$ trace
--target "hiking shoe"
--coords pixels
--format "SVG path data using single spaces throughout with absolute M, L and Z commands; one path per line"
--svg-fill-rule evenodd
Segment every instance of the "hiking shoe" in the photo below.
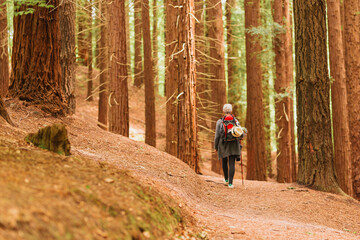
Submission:
M 229 184 L 228 187 L 230 188 L 234 188 L 233 184 Z
M 226 185 L 228 185 L 229 180 L 226 180 L 225 178 L 224 183 Z

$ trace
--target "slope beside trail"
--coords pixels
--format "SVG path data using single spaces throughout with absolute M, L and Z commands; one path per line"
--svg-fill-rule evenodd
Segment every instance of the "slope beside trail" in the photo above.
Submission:
M 79 155 L 98 161 L 111 163 L 114 167 L 128 171 L 142 185 L 150 186 L 180 202 L 179 207 L 183 208 L 195 218 L 197 227 L 207 233 L 208 239 L 331 239 L 360 239 L 360 203 L 350 198 L 327 193 L 318 192 L 295 184 L 282 184 L 271 182 L 245 181 L 243 186 L 240 179 L 235 179 L 235 189 L 229 189 L 223 184 L 220 176 L 196 175 L 186 164 L 164 152 L 140 142 L 102 130 L 96 124 L 96 104 L 89 104 L 79 100 L 77 114 L 70 117 L 56 119 L 43 113 L 34 107 L 27 107 L 16 101 L 10 99 L 7 103 L 9 112 L 14 122 L 19 126 L 18 131 L 9 126 L 4 130 L 9 134 L 16 135 L 18 139 L 23 139 L 26 133 L 37 131 L 42 126 L 57 122 L 66 124 L 69 132 L 69 136 L 72 147 L 72 154 Z

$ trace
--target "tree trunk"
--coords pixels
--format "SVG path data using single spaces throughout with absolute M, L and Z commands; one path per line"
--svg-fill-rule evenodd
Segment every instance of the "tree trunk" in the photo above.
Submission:
M 215 113 L 212 118 L 212 129 L 216 129 L 216 122 L 222 115 L 222 109 L 227 100 L 226 97 L 225 63 L 224 48 L 224 33 L 222 15 L 222 4 L 217 0 L 208 0 L 208 7 L 209 25 L 208 32 L 210 48 L 210 56 L 212 60 L 210 65 L 211 83 L 211 91 L 212 99 L 215 105 L 214 111 Z M 212 157 L 212 165 L 211 170 L 217 173 L 221 173 L 222 170 L 221 165 L 221 161 L 219 161 L 215 152 L 213 152 Z
M 109 67 L 109 131 L 120 134 L 127 137 L 129 136 L 129 117 L 128 94 L 127 76 L 126 33 L 125 8 L 125 1 L 109 1 L 108 4 L 109 20 L 108 25 L 109 33 L 108 44 L 110 60 Z
M 237 54 L 234 50 L 233 43 L 234 41 L 232 25 L 232 9 L 236 9 L 236 1 L 234 0 L 227 0 L 226 7 L 226 18 L 227 40 L 227 49 L 228 57 L 227 62 L 228 70 L 227 68 L 228 74 L 228 86 L 229 102 L 233 103 L 233 96 L 235 93 L 232 89 L 233 83 L 234 85 L 235 69 L 236 65 L 235 60 Z
M 87 89 L 87 95 L 86 100 L 89 101 L 93 101 L 93 92 L 92 94 L 93 88 L 93 66 L 92 68 L 93 61 L 92 42 L 92 31 L 93 27 L 92 14 L 92 0 L 87 0 L 87 8 L 86 6 L 87 12 L 87 18 L 88 26 L 89 26 L 86 44 L 88 53 L 87 52 L 88 57 L 87 62 L 88 70 Z
M 291 158 L 292 168 L 291 166 L 292 174 L 292 181 L 296 181 L 297 177 L 297 157 L 295 147 L 295 133 L 294 108 L 294 104 L 293 100 L 294 96 L 294 87 L 293 64 L 293 49 L 292 32 L 293 26 L 292 21 L 292 17 L 290 13 L 290 7 L 289 0 L 284 0 L 284 16 L 286 29 L 285 38 L 285 50 L 286 74 L 286 78 L 288 82 L 289 86 L 288 92 L 290 97 L 288 97 L 290 104 L 289 108 L 290 110 L 289 114 L 290 124 L 290 134 Z
M 1 0 L 0 3 L 0 44 L 1 42 L 0 49 L 0 99 L 2 95 L 4 97 L 5 97 L 7 93 L 9 85 L 9 67 L 8 46 L 8 38 L 7 19 L 6 2 L 5 0 Z
M 165 49 L 165 64 L 166 68 L 165 73 L 165 92 L 167 101 L 166 104 L 166 152 L 174 156 L 178 156 L 177 150 L 178 140 L 178 125 L 177 121 L 178 117 L 177 108 L 178 84 L 179 81 L 177 72 L 178 58 L 179 56 L 174 54 L 178 48 L 177 25 L 178 8 L 175 8 L 172 0 L 166 0 L 165 5 L 166 18 Z
M 195 22 L 195 40 L 196 60 L 197 64 L 196 68 L 197 76 L 197 84 L 196 88 L 197 98 L 197 107 L 198 111 L 197 111 L 199 122 L 198 120 L 199 129 L 203 130 L 209 127 L 208 126 L 206 120 L 208 118 L 207 109 L 208 104 L 209 100 L 209 96 L 207 92 L 209 89 L 209 82 L 206 76 L 205 63 L 205 55 L 206 50 L 205 35 L 205 27 L 204 25 L 205 17 L 204 0 L 196 0 L 195 5 L 195 17 L 200 22 Z
M 76 19 L 78 27 L 77 41 L 78 55 L 79 56 L 78 61 L 81 65 L 86 66 L 87 66 L 88 56 L 88 42 L 87 33 L 89 29 L 88 22 L 88 15 L 86 9 L 87 1 L 89 0 L 77 0 L 76 4 L 78 4 L 79 8 L 76 15 Z
M 274 0 L 274 21 L 285 28 L 286 32 L 277 34 L 274 39 L 274 45 L 276 68 L 275 90 L 277 94 L 276 103 L 276 115 L 275 115 L 277 127 L 277 139 L 278 143 L 277 164 L 277 182 L 292 182 L 296 180 L 293 177 L 293 169 L 292 142 L 292 131 L 291 100 L 291 89 L 292 79 L 288 75 L 288 65 L 292 64 L 286 56 L 290 43 L 288 39 L 287 32 L 291 30 L 287 28 L 287 24 L 286 11 L 290 10 L 285 8 L 285 3 L 289 0 Z
M 150 26 L 149 7 L 149 0 L 142 0 L 142 21 L 143 39 L 144 61 L 144 71 L 145 93 L 145 143 L 150 145 L 156 147 L 156 130 L 155 107 L 154 83 L 153 74 L 153 70 L 152 66 L 153 66 L 151 46 Z
M 153 25 L 152 40 L 153 60 L 153 74 L 155 85 L 155 93 L 157 94 L 159 91 L 159 85 L 158 66 L 158 48 L 157 39 L 158 35 L 157 24 L 158 19 L 157 12 L 157 0 L 153 0 Z
M 10 125 L 15 126 L 15 125 L 12 121 L 9 115 L 8 114 L 3 101 L 2 97 L 0 95 L 0 116 L 6 120 L 6 123 L 7 121 Z
M 261 63 L 257 56 L 261 50 L 261 46 L 258 40 L 258 37 L 246 32 L 246 55 L 247 77 L 247 112 L 246 125 L 249 132 L 247 136 L 247 179 L 252 180 L 259 180 L 266 181 L 267 178 L 266 173 L 266 155 L 264 134 L 265 136 L 264 127 L 264 109 L 263 105 L 262 82 Z M 258 27 L 260 24 L 260 0 L 245 0 L 245 28 L 249 29 L 253 27 Z
M 360 5 L 358 0 L 344 0 L 344 16 L 345 24 L 344 28 L 345 42 L 345 55 L 346 77 L 348 103 L 349 121 L 351 148 L 351 158 L 353 174 L 353 185 L 354 197 L 360 200 L 360 122 L 359 118 L 360 114 L 360 17 L 359 13 L 360 9 Z
M 126 18 L 126 34 L 127 40 L 126 38 L 127 54 L 127 64 L 128 78 L 128 82 L 132 83 L 133 82 L 132 77 L 131 60 L 131 53 L 130 48 L 131 44 L 130 39 L 130 16 L 129 18 L 130 9 L 129 5 L 131 0 L 128 0 L 125 2 L 126 6 L 125 4 L 126 10 L 125 8 Z
M 98 117 L 98 126 L 106 130 L 108 125 L 108 75 L 109 77 L 108 70 L 108 49 L 107 42 L 108 28 L 107 30 L 108 22 L 108 17 L 107 6 L 106 2 L 101 2 L 100 8 L 101 18 L 100 40 L 99 45 L 100 45 L 99 52 L 99 61 L 100 73 L 99 80 L 100 78 L 99 91 Z
M 298 182 L 320 190 L 335 192 L 339 191 L 336 181 L 334 171 L 334 163 L 331 133 L 330 98 L 329 94 L 330 86 L 330 82 L 328 74 L 326 39 L 326 5 L 325 0 L 311 1 L 295 1 L 294 4 L 296 67 L 297 72 L 296 76 L 297 102 L 297 106 L 299 163 Z
M 40 106 L 45 111 L 57 115 L 64 115 L 69 112 L 66 100 L 62 91 L 61 83 L 62 79 L 61 75 L 60 52 L 60 28 L 58 0 L 52 0 L 48 3 L 56 7 L 54 8 L 49 8 L 34 6 L 35 11 L 33 14 L 19 15 L 14 17 L 14 41 L 12 57 L 12 69 L 10 83 L 9 93 L 11 97 L 17 97 L 21 100 L 24 100 Z
M 346 79 L 346 75 L 343 45 L 343 40 L 341 28 L 340 0 L 327 0 L 328 14 L 330 66 L 331 74 L 334 80 L 331 89 L 332 97 L 332 108 L 334 143 L 334 159 L 337 178 L 338 183 L 342 190 L 351 196 L 352 195 L 351 166 L 351 157 L 349 125 L 347 102 Z
M 179 26 L 178 31 L 179 35 L 178 42 L 180 43 L 178 46 L 177 52 L 179 52 L 178 65 L 179 82 L 178 85 L 179 93 L 184 93 L 179 97 L 178 108 L 178 114 L 179 118 L 178 123 L 179 128 L 178 149 L 178 157 L 192 168 L 196 173 L 200 172 L 198 151 L 197 144 L 197 124 L 196 101 L 196 74 L 195 51 L 195 19 L 189 16 L 194 16 L 194 0 L 181 0 L 180 3 L 182 7 L 179 12 Z
M 143 67 L 143 63 L 141 51 L 142 49 L 142 26 L 141 13 L 142 9 L 141 0 L 134 0 L 134 22 L 135 40 L 134 45 L 135 43 L 134 49 L 135 47 L 134 60 L 134 86 L 140 88 L 144 82 Z
M 75 70 L 76 66 L 75 41 L 75 26 L 76 10 L 76 6 L 74 2 L 70 0 L 65 0 L 61 3 L 61 7 L 59 8 L 60 22 L 61 45 L 60 56 L 61 70 L 62 76 L 61 86 L 67 102 L 70 114 L 74 114 L 76 109 L 75 88 Z

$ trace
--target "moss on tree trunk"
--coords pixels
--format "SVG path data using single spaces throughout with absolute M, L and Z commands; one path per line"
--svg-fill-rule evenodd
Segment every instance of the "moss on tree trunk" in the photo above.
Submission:
M 61 124 L 53 124 L 52 126 L 48 126 L 44 128 L 42 128 L 36 133 L 31 133 L 27 135 L 26 140 L 27 142 L 32 143 L 36 146 L 62 155 L 69 156 L 70 154 L 70 143 L 68 139 L 67 129 L 66 131 L 65 125 Z

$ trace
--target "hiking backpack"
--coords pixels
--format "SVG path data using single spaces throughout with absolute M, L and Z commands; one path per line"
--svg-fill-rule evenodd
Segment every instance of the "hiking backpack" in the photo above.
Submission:
M 225 130 L 222 133 L 222 137 L 224 141 L 231 141 L 238 140 L 240 139 L 235 137 L 230 133 L 231 129 L 235 126 L 237 126 L 237 122 L 234 116 L 230 114 L 226 114 L 222 119 L 223 130 Z

